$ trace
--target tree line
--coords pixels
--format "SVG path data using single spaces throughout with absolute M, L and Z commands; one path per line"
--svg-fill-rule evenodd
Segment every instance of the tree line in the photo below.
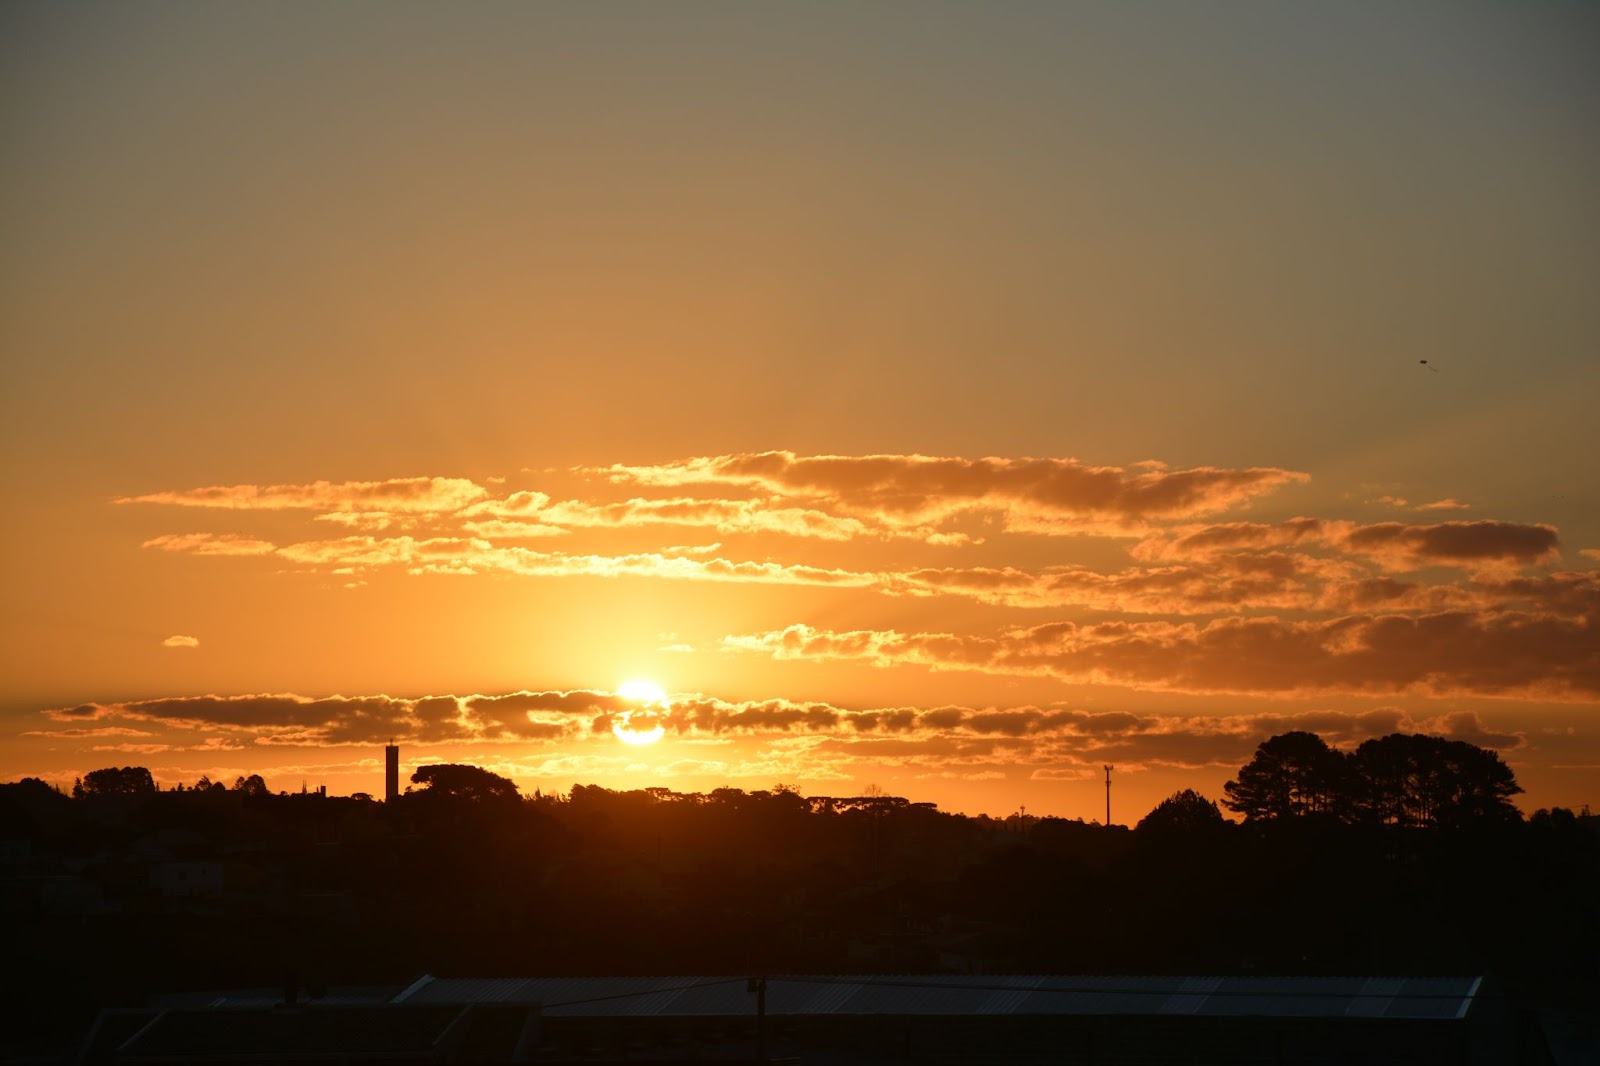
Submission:
M 1424 829 L 1503 823 L 1522 818 L 1511 797 L 1524 791 L 1498 754 L 1465 741 L 1420 734 L 1395 734 L 1368 740 L 1349 752 L 1334 748 L 1314 732 L 1290 731 L 1261 742 L 1250 761 L 1225 786 L 1221 805 L 1250 823 L 1305 818 L 1348 824 Z M 743 805 L 775 802 L 814 814 L 912 807 L 935 809 L 934 803 L 913 803 L 871 787 L 860 797 L 802 796 L 794 787 L 780 784 L 769 792 L 748 793 L 732 787 L 685 795 L 660 787 L 640 790 L 635 795 L 651 803 Z M 428 800 L 451 798 L 490 802 L 516 801 L 523 798 L 513 780 L 469 764 L 435 764 L 418 767 L 405 794 Z M 74 782 L 73 798 L 102 795 L 142 795 L 159 791 L 149 769 L 130 765 L 93 770 Z M 1199 826 L 1223 818 L 1216 804 L 1191 790 L 1183 790 L 1159 804 L 1140 824 L 1155 827 Z M 270 793 L 261 775 L 238 776 L 232 790 L 259 797 Z M 617 794 L 598 786 L 575 785 L 569 800 L 579 802 Z M 227 785 L 203 775 L 190 791 L 227 791 Z M 547 797 L 537 792 L 530 800 L 543 804 Z
M 124 795 L 131 796 L 154 794 L 160 790 L 148 768 L 137 766 L 98 768 L 74 780 L 71 792 L 73 798 L 80 799 L 90 796 Z M 248 795 L 268 795 L 270 790 L 259 774 L 237 775 L 232 790 Z M 190 789 L 179 783 L 172 790 L 202 792 L 228 791 L 228 786 L 221 780 L 214 782 L 204 773 Z

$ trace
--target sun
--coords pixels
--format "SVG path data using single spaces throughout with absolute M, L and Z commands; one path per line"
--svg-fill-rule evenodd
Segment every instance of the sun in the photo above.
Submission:
M 646 705 L 664 702 L 666 697 L 664 690 L 657 684 L 648 680 L 634 679 L 622 683 L 616 691 L 616 695 L 628 700 Z
M 666 734 L 662 719 L 667 707 L 666 693 L 658 684 L 644 680 L 630 680 L 619 686 L 616 695 L 639 706 L 635 709 L 622 710 L 615 714 L 612 728 L 613 734 L 624 743 L 637 746 L 649 745 L 658 741 Z

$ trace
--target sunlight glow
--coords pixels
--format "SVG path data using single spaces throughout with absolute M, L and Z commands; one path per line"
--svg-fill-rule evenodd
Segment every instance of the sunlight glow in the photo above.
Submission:
M 664 726 L 653 715 L 649 715 L 647 720 L 656 722 L 652 728 L 641 730 L 635 726 L 631 719 L 634 712 L 624 712 L 613 725 L 613 733 L 618 739 L 627 744 L 638 746 L 653 744 L 661 739 L 665 732 Z
M 662 703 L 665 699 L 666 694 L 660 686 L 653 682 L 640 679 L 635 679 L 622 683 L 616 691 L 617 695 L 629 700 L 645 704 Z
M 657 683 L 640 679 L 635 679 L 622 683 L 615 692 L 618 696 L 641 705 L 639 709 L 619 712 L 614 721 L 612 731 L 617 738 L 627 744 L 638 746 L 653 744 L 661 739 L 666 730 L 660 719 L 666 704 L 666 693 Z

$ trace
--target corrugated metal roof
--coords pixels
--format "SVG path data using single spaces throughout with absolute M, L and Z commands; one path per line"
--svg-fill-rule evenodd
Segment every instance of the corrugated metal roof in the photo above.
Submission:
M 203 1007 L 245 1009 L 266 1009 L 282 1004 L 285 999 L 283 988 L 269 988 L 217 990 L 156 994 L 147 999 L 149 1006 L 167 1009 L 190 1009 Z M 397 1001 L 395 985 L 375 985 L 371 986 L 338 986 L 314 997 L 303 989 L 298 992 L 301 1005 L 336 1006 L 379 1006 Z
M 341 1051 L 360 1057 L 430 1058 L 437 1039 L 465 1010 L 460 1005 L 446 1004 L 417 1008 L 405 1006 L 345 1007 L 328 1010 L 277 1011 L 250 1009 L 185 1010 L 165 1012 L 122 1044 L 118 1054 L 129 1059 L 235 1058 L 248 1055 L 267 1062 L 275 1056 L 287 1058 L 303 1053 Z
M 911 975 L 903 976 L 787 975 L 768 978 L 768 1015 L 1175 1015 L 1448 1019 L 1464 1017 L 1476 992 L 1479 979 L 1398 977 L 1226 977 L 1015 975 Z M 636 978 L 434 979 L 411 992 L 406 1002 L 450 1004 L 497 1002 L 540 1003 L 549 1016 L 734 1016 L 754 1013 L 756 997 L 745 976 L 695 977 Z

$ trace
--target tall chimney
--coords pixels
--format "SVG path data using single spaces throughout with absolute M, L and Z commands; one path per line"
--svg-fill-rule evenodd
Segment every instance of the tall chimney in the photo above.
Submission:
M 1106 803 L 1106 811 L 1105 824 L 1108 828 L 1111 824 L 1111 774 L 1113 767 L 1111 764 L 1104 765 L 1105 777 Z
M 385 803 L 394 803 L 399 795 L 399 747 L 391 740 L 385 748 Z

